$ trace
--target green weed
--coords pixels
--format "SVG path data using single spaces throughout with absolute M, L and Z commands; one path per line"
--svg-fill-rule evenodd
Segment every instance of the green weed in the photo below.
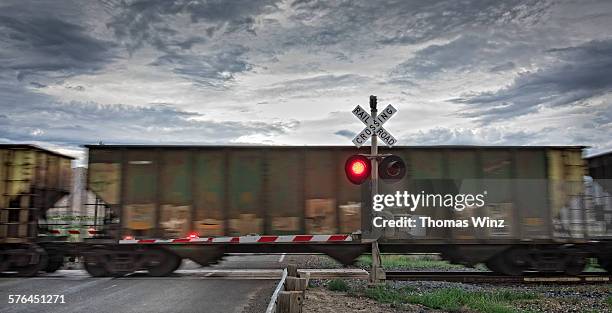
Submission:
M 335 280 L 330 280 L 327 284 L 327 289 L 331 291 L 338 291 L 345 292 L 349 291 L 350 287 L 344 280 L 338 279 L 333 279 Z
M 413 289 L 409 288 L 396 289 L 384 286 L 378 286 L 380 287 L 370 288 L 365 291 L 366 296 L 380 302 L 396 304 L 408 303 L 419 304 L 430 308 L 451 311 L 458 311 L 468 308 L 479 312 L 488 313 L 510 313 L 518 311 L 510 306 L 514 302 L 524 300 L 532 300 L 538 297 L 536 293 L 506 290 L 502 290 L 489 292 L 471 291 L 466 291 L 459 288 L 446 288 L 437 290 L 423 294 L 415 293 Z

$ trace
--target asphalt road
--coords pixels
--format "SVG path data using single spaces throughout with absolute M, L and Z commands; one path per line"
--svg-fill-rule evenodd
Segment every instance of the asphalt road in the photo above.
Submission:
M 270 256 L 250 256 L 230 257 L 215 267 L 202 268 L 193 263 L 186 262 L 174 277 L 155 278 L 137 273 L 127 277 L 117 278 L 91 278 L 82 270 L 61 270 L 53 274 L 46 274 L 39 277 L 31 278 L 0 277 L 0 312 L 167 312 L 242 313 L 254 301 L 260 301 L 259 307 L 266 303 L 277 281 L 273 279 L 265 280 L 233 279 L 222 279 L 206 277 L 198 274 L 199 270 L 242 268 L 282 268 L 281 256 L 272 255 Z M 9 295 L 64 295 L 64 303 L 47 304 L 9 303 Z

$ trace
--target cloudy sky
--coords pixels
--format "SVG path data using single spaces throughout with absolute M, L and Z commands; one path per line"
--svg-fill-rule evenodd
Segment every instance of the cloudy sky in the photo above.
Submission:
M 369 94 L 377 95 L 382 106 L 391 103 L 400 111 L 385 125 L 401 145 L 473 144 L 494 145 L 590 145 L 589 154 L 612 150 L 612 1 L 420 1 L 271 1 L 168 1 L 0 1 L 0 143 L 33 143 L 81 157 L 81 145 L 102 142 L 109 144 L 275 144 L 282 145 L 349 144 L 352 137 L 364 127 L 350 112 L 357 103 L 367 107 Z

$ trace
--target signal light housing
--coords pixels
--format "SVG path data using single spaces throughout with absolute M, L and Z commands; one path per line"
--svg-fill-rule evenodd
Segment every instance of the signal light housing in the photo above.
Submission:
M 348 180 L 357 185 L 361 184 L 369 178 L 371 173 L 371 162 L 366 156 L 362 155 L 353 155 L 348 158 L 345 164 L 345 172 Z
M 389 181 L 395 181 L 400 180 L 404 178 L 406 174 L 406 165 L 401 157 L 394 155 L 389 155 L 380 162 L 378 166 L 378 170 L 379 178 Z

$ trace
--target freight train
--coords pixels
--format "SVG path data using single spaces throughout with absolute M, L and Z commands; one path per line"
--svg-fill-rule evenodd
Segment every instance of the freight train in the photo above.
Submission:
M 339 146 L 189 146 L 88 145 L 87 189 L 95 194 L 100 210 L 93 225 L 87 225 L 87 237 L 71 241 L 65 229 L 46 222 L 47 211 L 57 199 L 69 192 L 68 179 L 71 158 L 30 145 L 0 145 L 0 187 L 4 194 L 0 202 L 0 270 L 27 276 L 58 269 L 66 258 L 81 258 L 85 268 L 92 276 L 120 276 L 143 269 L 153 276 L 167 276 L 179 267 L 183 259 L 190 259 L 204 266 L 216 262 L 227 253 L 324 253 L 344 264 L 351 264 L 359 256 L 370 251 L 373 241 L 378 242 L 381 253 L 437 253 L 450 262 L 472 266 L 481 262 L 494 271 L 514 276 L 529 271 L 581 273 L 588 258 L 598 258 L 602 267 L 612 272 L 612 202 L 610 186 L 610 154 L 583 159 L 583 146 L 442 146 L 381 148 L 381 153 L 397 155 L 407 166 L 404 179 L 380 182 L 379 192 L 390 194 L 400 191 L 453 195 L 476 193 L 486 194 L 485 205 L 457 210 L 434 206 L 411 211 L 395 207 L 373 212 L 369 184 L 354 185 L 345 176 L 345 162 L 351 155 L 367 152 L 362 148 Z M 459 228 L 435 227 L 375 228 L 371 223 L 376 216 L 388 219 L 426 218 L 438 220 L 456 220 L 484 216 L 504 221 L 504 228 L 463 227 Z

